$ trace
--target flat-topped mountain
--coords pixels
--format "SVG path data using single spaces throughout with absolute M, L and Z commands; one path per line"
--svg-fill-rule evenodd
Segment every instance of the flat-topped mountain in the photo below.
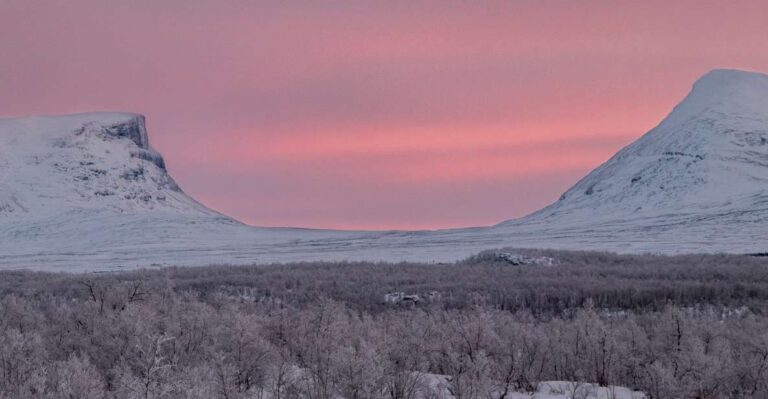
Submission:
M 0 218 L 24 219 L 54 217 L 69 213 L 76 213 L 88 215 L 157 211 L 224 218 L 185 195 L 167 172 L 162 156 L 150 147 L 143 116 L 135 114 L 109 113 L 93 113 L 51 117 L 36 117 L 0 120 L 0 179 L 2 186 L 0 193 Z
M 314 237 L 318 231 L 289 229 L 265 229 L 247 226 L 208 208 L 186 195 L 167 172 L 162 156 L 150 146 L 144 116 L 127 113 L 88 113 L 74 115 L 0 119 L 0 268 L 28 267 L 54 269 L 66 268 L 103 269 L 161 264 L 204 264 L 234 261 L 241 251 Z M 260 257 L 245 255 L 248 261 L 259 261 Z M 327 233 L 322 236 L 335 236 L 340 233 Z M 272 253 L 281 252 L 274 246 Z
M 413 232 L 354 232 L 250 227 L 208 208 L 186 195 L 168 174 L 162 156 L 151 147 L 142 115 L 102 113 L 0 120 L 0 268 L 26 268 L 64 270 L 106 270 L 157 265 L 187 265 L 328 260 L 453 261 L 483 250 L 509 246 L 603 250 L 628 253 L 768 252 L 768 76 L 749 72 L 716 69 L 698 80 L 689 94 L 660 124 L 579 181 L 556 202 L 524 218 L 510 220 L 491 227 Z

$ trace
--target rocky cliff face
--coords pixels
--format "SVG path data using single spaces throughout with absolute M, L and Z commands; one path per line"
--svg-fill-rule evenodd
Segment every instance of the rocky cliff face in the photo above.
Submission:
M 0 150 L 3 154 L 0 169 L 3 187 L 0 191 L 0 217 L 37 217 L 75 212 L 100 213 L 120 213 L 157 210 L 211 215 L 215 214 L 184 194 L 165 169 L 165 163 L 161 155 L 150 147 L 144 117 L 140 115 L 99 113 L 54 117 L 38 117 L 0 121 Z

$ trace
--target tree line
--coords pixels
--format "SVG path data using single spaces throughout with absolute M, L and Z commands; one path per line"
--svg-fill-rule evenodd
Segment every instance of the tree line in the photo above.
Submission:
M 550 267 L 504 265 L 491 253 L 450 265 L 318 264 L 167 269 L 118 274 L 78 275 L 4 271 L 0 285 L 0 397 L 11 398 L 436 398 L 509 398 L 513 392 L 534 390 L 540 381 L 559 380 L 625 386 L 648 393 L 649 398 L 768 398 L 768 323 L 760 287 L 750 292 L 750 280 L 758 286 L 765 274 L 763 260 L 744 257 L 623 257 L 605 254 L 549 252 L 559 263 Z M 383 303 L 378 294 L 392 289 L 404 291 L 444 290 L 443 301 L 397 307 Z M 670 282 L 660 303 L 619 299 L 633 291 L 652 297 L 661 281 Z M 448 391 L 441 393 L 428 383 L 430 375 L 445 375 Z M 526 300 L 524 285 L 542 289 L 541 301 Z M 515 289 L 497 293 L 508 284 Z M 613 289 L 622 295 L 605 295 Z

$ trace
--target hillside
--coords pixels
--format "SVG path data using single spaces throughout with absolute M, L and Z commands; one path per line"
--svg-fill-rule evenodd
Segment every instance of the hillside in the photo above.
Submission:
M 105 113 L 0 120 L 0 268 L 27 268 L 61 270 L 105 270 L 162 265 L 187 265 L 335 260 L 408 261 L 445 262 L 460 259 L 482 250 L 503 247 L 519 247 L 602 250 L 626 253 L 768 252 L 768 76 L 749 72 L 716 69 L 698 80 L 689 94 L 660 124 L 583 178 L 551 205 L 528 216 L 489 227 L 415 232 L 354 232 L 250 227 L 208 208 L 186 195 L 167 172 L 162 156 L 151 147 L 142 115 Z

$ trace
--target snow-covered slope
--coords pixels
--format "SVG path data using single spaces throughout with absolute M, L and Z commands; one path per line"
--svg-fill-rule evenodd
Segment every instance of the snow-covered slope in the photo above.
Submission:
M 698 252 L 768 252 L 768 75 L 716 69 L 696 82 L 690 94 L 659 125 L 578 182 L 555 203 L 531 215 L 491 227 L 423 232 L 353 232 L 249 227 L 209 209 L 184 194 L 168 174 L 161 156 L 150 147 L 143 117 L 133 114 L 92 114 L 0 120 L 0 268 L 25 268 L 67 270 L 97 270 L 171 264 L 185 265 L 326 260 L 453 261 L 483 250 L 507 246 L 665 253 Z
M 150 147 L 143 117 L 135 114 L 84 114 L 56 117 L 39 117 L 0 120 L 0 179 L 2 186 L 0 193 L 0 218 L 20 220 L 43 218 L 69 213 L 87 215 L 153 211 L 167 211 L 180 214 L 221 217 L 184 194 L 166 171 L 163 157 Z
M 659 126 L 619 152 L 603 165 L 594 170 L 564 194 L 558 202 L 526 219 L 567 219 L 578 223 L 619 218 L 644 218 L 661 214 L 688 215 L 701 215 L 730 211 L 745 211 L 764 210 L 768 204 L 768 76 L 754 73 L 724 70 L 714 70 L 696 82 L 691 92 Z
M 602 249 L 624 252 L 767 252 L 768 245 L 768 75 L 732 70 L 713 70 L 697 81 L 688 96 L 656 127 L 587 175 L 553 204 L 524 218 L 501 223 L 494 230 L 511 238 L 519 233 L 545 240 L 550 247 Z
M 256 248 L 273 247 L 276 254 L 280 252 L 279 245 L 312 238 L 318 234 L 327 237 L 345 235 L 340 233 L 290 229 L 263 229 L 246 226 L 235 220 L 207 208 L 184 193 L 167 173 L 162 156 L 150 147 L 143 115 L 123 113 L 92 113 L 53 117 L 37 117 L 0 120 L 0 264 L 2 268 L 26 267 L 56 269 L 97 269 L 177 263 L 203 264 L 238 260 L 237 248 L 252 250 Z M 260 257 L 249 253 L 248 260 L 258 261 Z

